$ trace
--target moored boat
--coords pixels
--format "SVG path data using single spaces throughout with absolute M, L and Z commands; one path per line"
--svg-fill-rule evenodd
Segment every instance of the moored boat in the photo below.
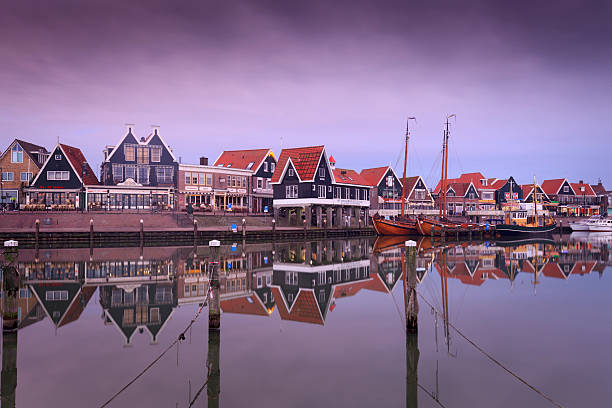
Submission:
M 582 220 L 575 222 L 570 222 L 569 225 L 573 232 L 574 231 L 589 231 L 591 225 L 595 224 L 600 220 L 600 216 L 595 216 L 586 220 Z
M 591 224 L 589 224 L 589 232 L 612 232 L 612 218 L 602 218 Z

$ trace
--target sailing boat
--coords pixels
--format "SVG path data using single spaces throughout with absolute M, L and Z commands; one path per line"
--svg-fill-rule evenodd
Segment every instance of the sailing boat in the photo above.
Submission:
M 457 115 L 451 114 L 446 117 L 445 127 L 443 136 L 441 176 L 440 195 L 440 199 L 439 220 L 432 217 L 419 217 L 417 221 L 417 230 L 422 235 L 428 236 L 433 235 L 437 236 L 442 235 L 443 231 L 450 233 L 466 233 L 470 231 L 478 231 L 483 227 L 479 225 L 471 223 L 459 223 L 448 220 L 447 198 L 448 162 L 448 141 L 450 133 L 449 124 L 449 120 Z
M 405 185 L 407 157 L 408 144 L 410 135 L 409 128 L 409 120 L 417 120 L 414 116 L 407 119 L 405 139 L 405 151 L 403 173 L 402 193 L 401 204 L 401 216 L 388 220 L 378 214 L 374 215 L 372 219 L 374 227 L 378 235 L 409 235 L 417 233 L 417 223 L 416 218 L 406 216 L 405 213 L 406 189 Z
M 537 192 L 539 187 L 536 182 L 534 175 L 534 193 L 533 191 L 534 211 L 533 216 L 526 216 L 527 211 L 519 209 L 514 211 L 514 199 L 512 193 L 512 183 L 510 186 L 510 209 L 505 215 L 505 223 L 496 226 L 496 230 L 499 235 L 506 236 L 510 235 L 515 236 L 520 235 L 524 236 L 538 234 L 547 234 L 555 230 L 557 226 L 556 221 L 552 218 L 544 216 L 539 217 L 537 210 Z

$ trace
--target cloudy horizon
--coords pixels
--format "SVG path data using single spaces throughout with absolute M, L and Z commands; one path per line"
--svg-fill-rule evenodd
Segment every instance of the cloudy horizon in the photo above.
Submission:
M 15 137 L 52 148 L 57 140 L 81 148 L 90 164 L 98 171 L 104 145 L 114 145 L 125 133 L 125 123 L 134 123 L 137 137 L 148 135 L 151 124 L 160 125 L 160 133 L 183 163 L 196 163 L 201 155 L 213 160 L 225 149 L 272 148 L 277 156 L 281 148 L 324 144 L 341 167 L 360 169 L 398 163 L 407 116 L 417 116 L 410 145 L 409 173 L 422 175 L 433 188 L 439 177 L 439 156 L 445 115 L 458 114 L 452 125 L 449 177 L 478 170 L 488 177 L 514 177 L 520 182 L 566 177 L 595 184 L 600 177 L 609 190 L 612 186 L 609 157 L 612 144 L 607 120 L 612 102 L 611 3 L 603 1 L 579 2 L 520 1 L 511 3 L 484 1 L 453 3 L 432 0 L 426 4 L 395 1 L 277 2 L 273 1 L 137 2 L 128 3 L 59 1 L 50 6 L 44 1 L 27 1 L 5 4 L 0 19 L 1 52 L 0 73 L 0 128 L 3 132 L 3 150 Z

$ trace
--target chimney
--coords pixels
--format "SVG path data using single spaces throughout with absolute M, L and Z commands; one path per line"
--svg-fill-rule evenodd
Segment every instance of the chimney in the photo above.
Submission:
M 579 184 L 583 184 L 583 180 L 579 180 Z
M 160 126 L 158 125 L 151 125 L 153 135 L 157 135 L 159 134 L 159 130 Z
M 203 157 L 200 157 L 200 165 L 207 166 L 208 166 L 208 159 L 209 158 L 201 156 Z
M 128 133 L 132 133 L 132 136 L 134 133 L 135 126 L 134 124 L 126 123 L 125 125 L 127 134 Z

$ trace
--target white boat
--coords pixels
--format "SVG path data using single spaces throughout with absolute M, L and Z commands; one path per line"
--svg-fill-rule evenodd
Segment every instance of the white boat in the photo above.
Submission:
M 582 220 L 575 222 L 570 222 L 569 225 L 573 232 L 574 231 L 590 231 L 590 229 L 591 225 L 595 225 L 601 219 L 599 216 L 595 216 L 586 220 Z
M 612 218 L 603 218 L 598 220 L 594 223 L 593 224 L 589 224 L 589 232 L 612 232 Z

